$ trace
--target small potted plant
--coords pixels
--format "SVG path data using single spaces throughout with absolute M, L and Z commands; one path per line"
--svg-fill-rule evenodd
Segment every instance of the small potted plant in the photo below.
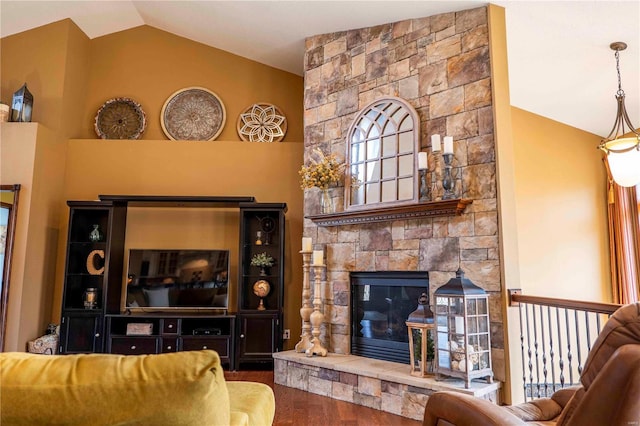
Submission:
M 260 268 L 260 276 L 266 276 L 267 274 L 265 269 L 274 265 L 274 258 L 265 252 L 261 252 L 263 253 L 254 254 L 251 260 L 251 266 L 255 266 Z
M 433 371 L 433 363 L 435 352 L 434 343 L 430 332 L 427 332 L 427 364 L 426 371 L 432 373 Z M 422 333 L 418 330 L 414 330 L 413 338 L 414 350 L 414 354 L 416 354 L 416 361 L 421 364 L 422 360 L 421 358 L 422 338 Z

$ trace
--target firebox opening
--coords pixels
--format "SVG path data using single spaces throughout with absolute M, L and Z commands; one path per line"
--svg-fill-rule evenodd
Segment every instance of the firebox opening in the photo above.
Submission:
M 407 328 L 405 323 L 410 313 L 414 311 L 418 305 L 417 300 L 423 292 L 429 294 L 428 271 L 385 271 L 381 272 L 350 272 L 351 290 L 351 354 L 377 359 L 409 364 L 409 349 Z

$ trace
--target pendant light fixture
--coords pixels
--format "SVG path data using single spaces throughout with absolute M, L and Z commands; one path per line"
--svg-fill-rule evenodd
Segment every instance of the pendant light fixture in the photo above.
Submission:
M 598 147 L 607 154 L 607 159 L 613 179 L 618 185 L 626 187 L 634 186 L 640 183 L 640 134 L 631 123 L 625 107 L 625 94 L 621 86 L 621 82 L 619 62 L 619 52 L 627 48 L 627 44 L 623 42 L 613 42 L 610 47 L 615 53 L 618 81 L 618 89 L 615 96 L 617 100 L 617 112 L 616 119 L 610 134 L 603 140 Z

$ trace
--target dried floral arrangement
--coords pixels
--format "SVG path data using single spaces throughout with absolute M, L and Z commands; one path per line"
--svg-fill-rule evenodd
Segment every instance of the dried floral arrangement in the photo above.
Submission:
M 313 152 L 310 166 L 303 165 L 299 171 L 301 179 L 301 189 L 318 188 L 322 190 L 328 189 L 330 184 L 338 182 L 343 176 L 345 164 L 339 163 L 334 154 L 326 155 L 319 149 L 315 148 Z

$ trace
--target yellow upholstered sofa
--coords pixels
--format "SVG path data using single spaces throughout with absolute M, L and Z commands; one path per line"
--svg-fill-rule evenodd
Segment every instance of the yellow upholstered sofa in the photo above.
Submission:
M 23 353 L 0 353 L 0 422 L 1 426 L 49 424 L 82 425 L 214 425 L 271 425 L 275 414 L 275 399 L 272 389 L 265 384 L 249 382 L 226 382 L 218 353 L 209 350 L 153 355 L 130 356 L 101 354 L 51 356 Z

